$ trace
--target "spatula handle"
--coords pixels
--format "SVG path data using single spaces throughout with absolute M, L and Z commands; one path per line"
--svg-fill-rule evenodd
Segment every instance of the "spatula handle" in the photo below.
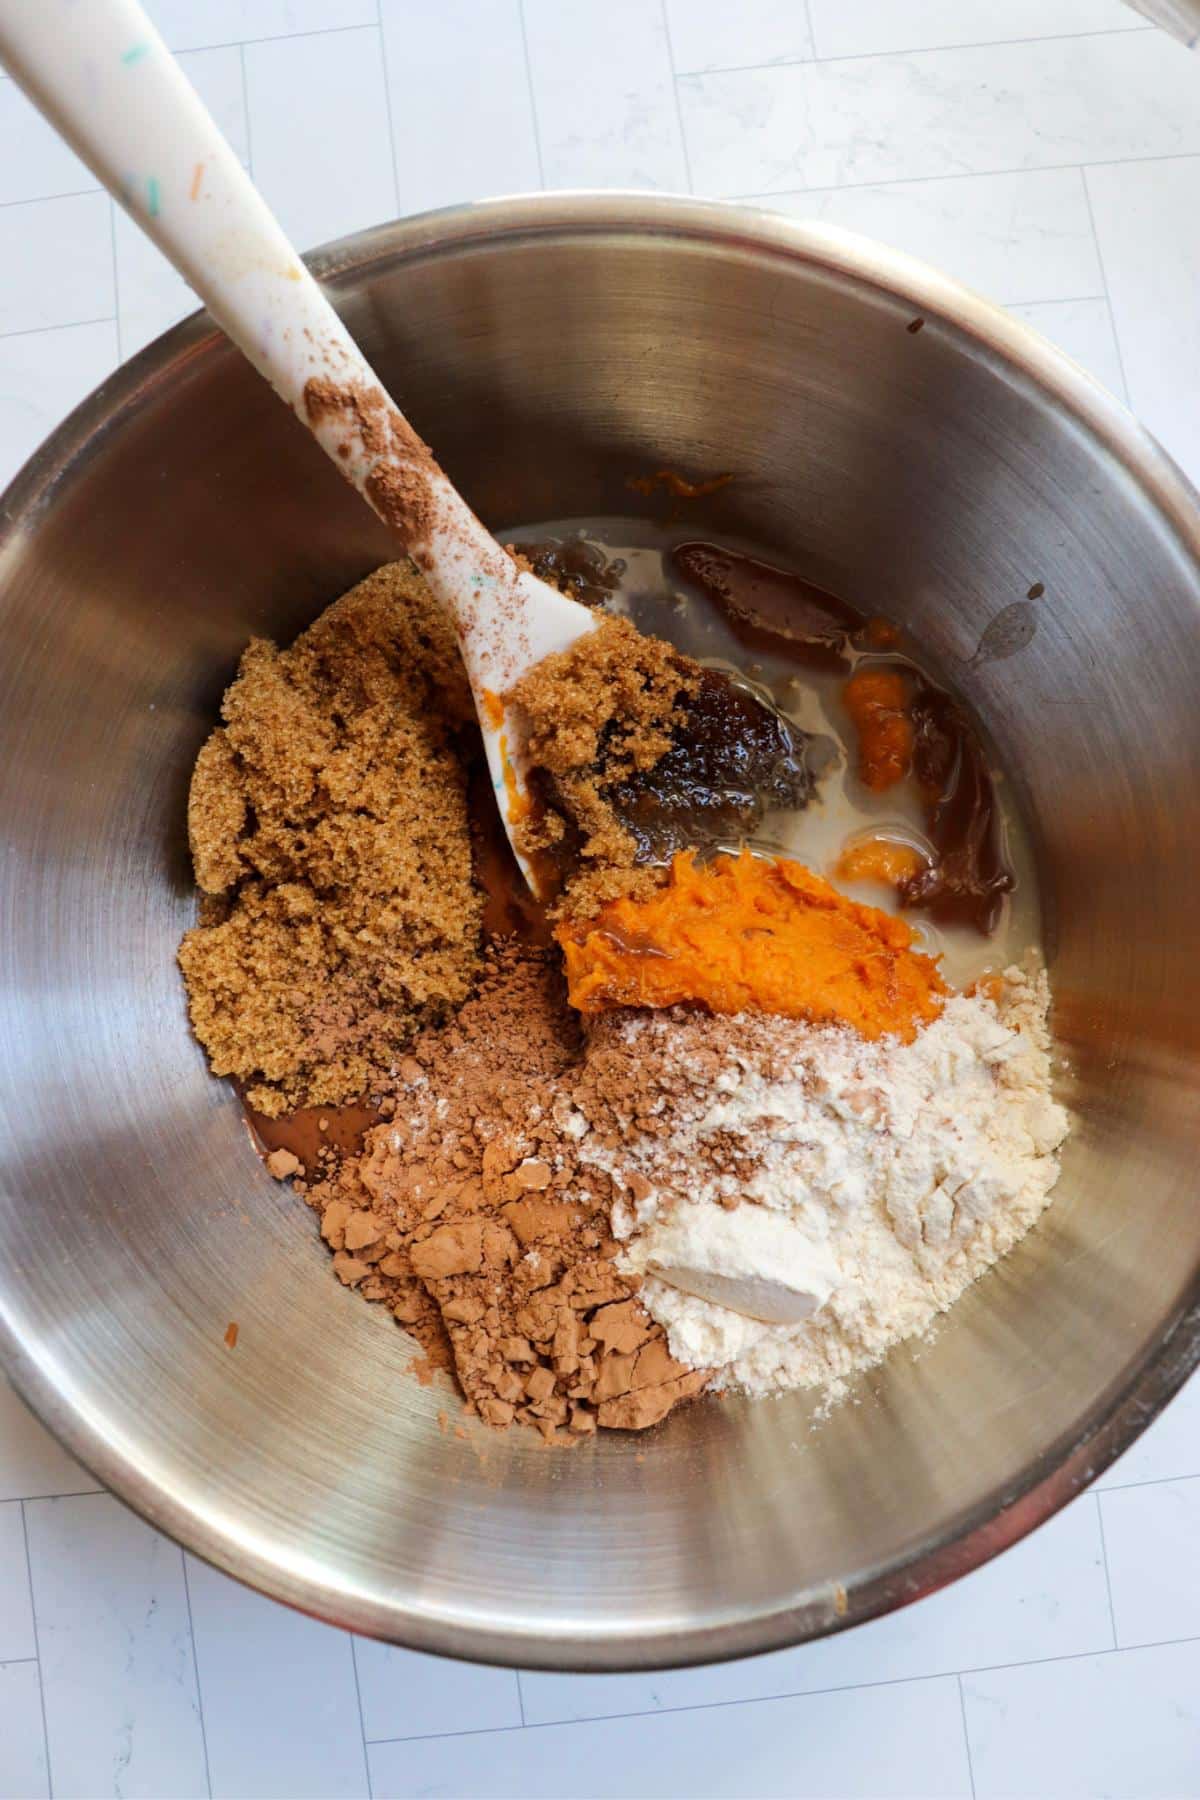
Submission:
M 512 579 L 513 565 L 458 495 L 404 419 L 304 264 L 140 5 L 129 0 L 0 0 L 0 58 L 42 112 L 186 279 L 220 325 L 307 426 L 341 469 L 425 568 L 433 588 L 467 634 L 471 593 Z

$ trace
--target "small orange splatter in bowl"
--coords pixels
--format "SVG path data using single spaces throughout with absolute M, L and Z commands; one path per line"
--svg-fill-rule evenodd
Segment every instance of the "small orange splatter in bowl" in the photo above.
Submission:
M 894 668 L 867 666 L 852 676 L 843 689 L 843 699 L 858 733 L 860 777 L 868 788 L 876 792 L 885 791 L 904 777 L 911 767 L 914 741 L 908 683 L 903 673 Z
M 914 846 L 899 840 L 874 835 L 853 840 L 845 846 L 836 866 L 835 873 L 839 880 L 850 882 L 871 882 L 896 888 L 929 865 L 929 858 Z

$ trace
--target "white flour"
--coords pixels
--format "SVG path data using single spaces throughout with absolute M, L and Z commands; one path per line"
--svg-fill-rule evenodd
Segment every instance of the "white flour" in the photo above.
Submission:
M 1026 1233 L 1048 1203 L 1069 1118 L 1051 1097 L 1046 978 L 1009 969 L 1000 1001 L 956 995 L 909 1046 L 890 1038 L 870 1044 L 848 1030 L 747 1016 L 719 1021 L 681 1014 L 640 1014 L 612 1027 L 645 1070 L 648 1088 L 659 1071 L 662 1105 L 642 1103 L 640 1120 L 618 1121 L 621 1141 L 592 1132 L 580 1147 L 583 1157 L 605 1168 L 628 1197 L 614 1208 L 614 1231 L 625 1243 L 624 1267 L 643 1272 L 653 1257 L 655 1221 L 686 1216 L 693 1242 L 740 1202 L 769 1208 L 792 1224 L 800 1250 L 813 1250 L 833 1272 L 832 1291 L 812 1316 L 797 1324 L 767 1324 L 647 1276 L 641 1293 L 648 1308 L 667 1328 L 672 1353 L 687 1364 L 717 1368 L 717 1384 L 759 1393 L 814 1384 L 839 1393 L 849 1375 L 878 1361 L 896 1341 L 920 1332 Z

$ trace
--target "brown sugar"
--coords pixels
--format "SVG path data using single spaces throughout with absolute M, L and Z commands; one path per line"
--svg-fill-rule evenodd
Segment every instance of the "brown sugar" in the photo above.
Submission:
M 518 682 L 508 696 L 523 724 L 525 754 L 532 771 L 531 790 L 541 803 L 519 829 L 522 849 L 533 854 L 557 853 L 562 883 L 573 877 L 580 884 L 574 907 L 579 911 L 583 891 L 593 891 L 597 874 L 603 891 L 594 899 L 610 898 L 616 872 L 634 868 L 638 845 L 619 817 L 611 791 L 623 778 L 653 769 L 671 747 L 675 730 L 686 720 L 688 699 L 697 686 L 700 668 L 663 641 L 643 635 L 626 619 L 611 618 L 563 652 L 546 657 Z M 616 876 L 615 891 L 628 891 L 625 879 Z
M 563 652 L 547 657 L 515 685 L 508 697 L 521 723 L 534 808 L 519 828 L 522 846 L 542 872 L 550 861 L 557 909 L 584 918 L 612 899 L 648 897 L 661 882 L 661 864 L 678 850 L 748 836 L 769 809 L 804 806 L 813 791 L 804 733 L 748 690 L 619 618 L 611 618 Z
M 673 729 L 686 720 L 688 700 L 698 684 L 700 667 L 664 641 L 641 634 L 627 619 L 612 617 L 564 651 L 545 658 L 515 686 L 510 697 L 524 711 L 528 726 L 527 748 L 531 761 L 567 782 L 602 763 L 610 779 L 653 768 L 671 746 Z
M 270 1116 L 303 1104 L 332 1104 L 377 1088 L 414 1031 L 464 1000 L 479 966 L 482 901 L 472 881 L 465 775 L 454 736 L 474 715 L 454 636 L 411 564 L 395 563 L 378 570 L 332 606 L 286 651 L 254 639 L 222 704 L 223 719 L 198 756 L 189 799 L 188 824 L 197 882 L 211 902 L 179 948 L 192 1022 L 216 1073 L 239 1078 L 253 1107 Z
M 600 1428 L 643 1429 L 707 1385 L 709 1377 L 672 1359 L 663 1332 L 637 1300 L 638 1281 L 617 1271 L 608 1221 L 614 1193 L 611 1176 L 579 1157 L 569 1121 L 576 1116 L 571 1095 L 589 1090 L 586 1050 L 553 952 L 509 943 L 490 953 L 478 992 L 447 1025 L 422 1032 L 410 1048 L 393 1118 L 369 1133 L 362 1153 L 307 1189 L 340 1280 L 386 1304 L 429 1350 L 442 1328 L 459 1382 L 474 1410 L 491 1425 L 532 1424 L 550 1441 L 570 1443 Z M 605 1089 L 619 1090 L 632 1074 L 609 1057 L 603 1067 Z

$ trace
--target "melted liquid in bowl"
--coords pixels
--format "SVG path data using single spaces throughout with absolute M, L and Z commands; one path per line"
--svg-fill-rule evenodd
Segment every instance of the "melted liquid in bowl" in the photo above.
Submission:
M 622 615 L 733 680 L 712 685 L 692 743 L 644 791 L 627 795 L 626 819 L 649 861 L 664 860 L 685 843 L 721 841 L 722 805 L 729 797 L 745 800 L 759 820 L 750 833 L 751 848 L 797 859 L 865 903 L 904 914 L 922 948 L 941 956 L 945 978 L 958 989 L 1040 948 L 1040 909 L 1031 850 L 1002 768 L 975 728 L 938 733 L 939 718 L 958 707 L 902 634 L 884 647 L 864 641 L 862 616 L 842 601 L 744 551 L 697 542 L 694 533 L 666 531 L 629 519 L 545 521 L 504 534 L 505 540 L 530 548 L 537 573 L 555 580 L 565 572 L 574 598 Z M 904 908 L 889 885 L 846 882 L 834 872 L 848 841 L 881 835 L 934 856 L 929 808 L 911 777 L 879 794 L 858 778 L 858 737 L 841 695 L 852 671 L 875 662 L 902 668 L 910 672 L 919 726 L 922 709 L 929 719 L 926 749 L 932 760 L 957 759 L 957 780 L 942 826 L 951 852 L 978 828 L 981 784 L 995 809 L 996 857 L 1010 885 L 992 896 L 988 933 L 946 908 L 940 917 L 918 907 Z M 485 891 L 485 933 L 490 939 L 516 934 L 531 942 L 552 942 L 544 917 L 519 875 L 482 761 L 474 768 L 469 798 L 476 877 Z M 303 1109 L 275 1120 L 247 1111 L 263 1150 L 290 1149 L 311 1173 L 331 1157 L 356 1153 L 380 1111 L 368 1099 L 346 1106 Z M 655 804 L 665 774 L 666 805 Z
M 528 554 L 545 577 L 567 570 L 576 597 L 629 617 L 641 630 L 668 640 L 706 666 L 735 677 L 734 689 L 758 697 L 782 722 L 808 736 L 807 761 L 816 783 L 804 807 L 772 805 L 770 733 L 760 733 L 764 754 L 746 766 L 765 804 L 749 840 L 753 848 L 797 859 L 868 904 L 903 913 L 923 949 L 942 956 L 945 978 L 957 988 L 1021 958 L 1040 944 L 1040 910 L 1030 847 L 1001 765 L 981 734 L 901 630 L 873 628 L 853 607 L 739 545 L 702 542 L 694 531 L 654 527 L 639 519 L 543 520 L 502 534 Z M 871 790 L 858 776 L 858 737 L 842 696 L 850 675 L 873 664 L 902 672 L 910 689 L 916 737 L 913 774 L 882 793 Z M 881 836 L 917 850 L 934 874 L 915 878 L 911 906 L 891 886 L 836 878 L 835 867 L 849 841 Z M 680 840 L 660 828 L 644 833 L 647 858 L 661 861 Z M 714 715 L 713 728 L 737 725 Z M 781 793 L 790 771 L 780 763 Z M 698 816 L 720 817 L 701 803 Z

